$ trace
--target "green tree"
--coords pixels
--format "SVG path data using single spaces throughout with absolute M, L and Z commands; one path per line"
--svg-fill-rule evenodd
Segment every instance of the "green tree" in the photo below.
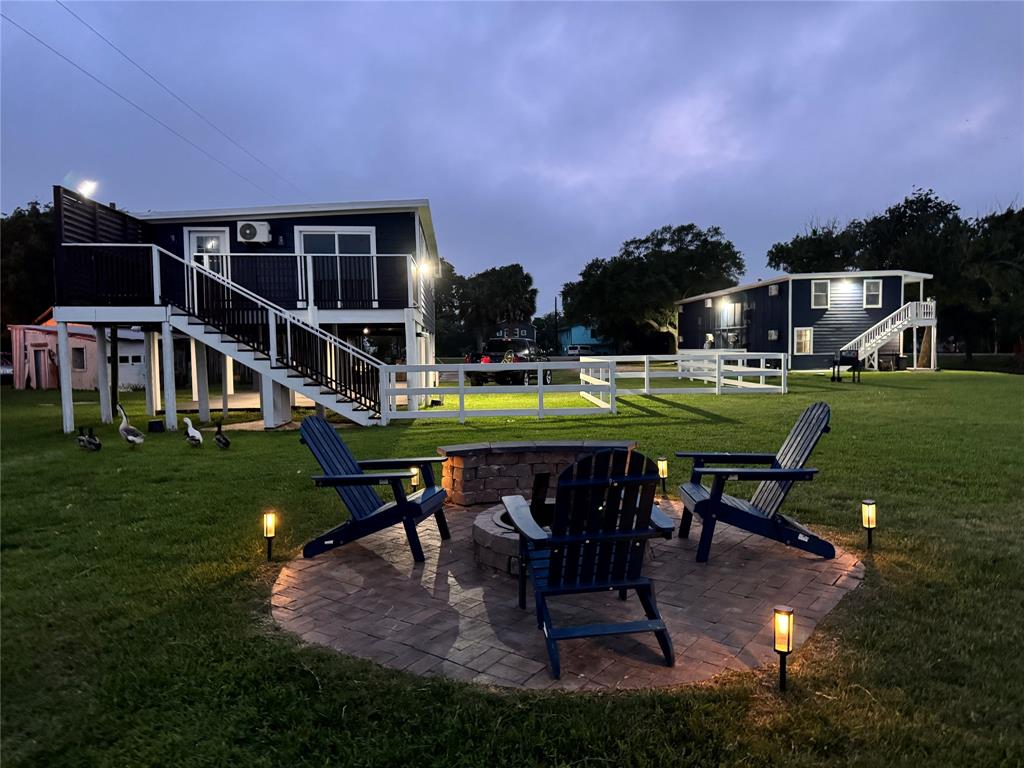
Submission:
M 465 328 L 460 315 L 460 307 L 466 279 L 459 275 L 451 263 L 441 258 L 441 273 L 435 284 L 436 352 L 438 356 L 449 357 L 464 354 L 474 342 L 472 336 Z
M 620 350 L 650 348 L 654 343 L 652 335 L 674 330 L 676 322 L 674 302 L 691 295 L 735 285 L 745 269 L 742 255 L 717 227 L 702 229 L 693 223 L 679 226 L 664 226 L 643 237 L 625 241 L 617 255 L 609 259 L 594 259 L 581 270 L 579 280 L 565 284 L 563 292 L 567 321 L 589 325 L 600 336 L 613 340 Z
M 854 221 L 841 228 L 836 220 L 822 224 L 811 224 L 803 234 L 795 236 L 790 242 L 773 244 L 766 257 L 770 268 L 793 273 L 838 272 L 857 268 L 861 226 L 860 222 Z
M 32 201 L 24 208 L 18 207 L 9 215 L 0 217 L 0 322 L 5 343 L 8 335 L 7 324 L 28 323 L 54 304 L 54 276 L 53 272 L 55 225 L 51 204 L 42 205 L 37 201 Z
M 491 268 L 465 279 L 462 285 L 459 307 L 459 316 L 467 332 L 471 334 L 478 350 L 482 350 L 484 341 L 494 331 L 497 324 L 503 321 L 529 321 L 536 310 L 537 289 L 533 287 L 533 278 L 518 263 L 504 266 Z

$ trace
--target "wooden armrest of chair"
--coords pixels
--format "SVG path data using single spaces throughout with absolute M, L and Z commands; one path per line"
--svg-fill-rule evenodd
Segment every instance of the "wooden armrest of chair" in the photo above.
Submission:
M 521 535 L 534 542 L 546 540 L 550 537 L 533 518 L 529 504 L 523 496 L 503 496 L 502 501 L 510 517 L 512 524 Z

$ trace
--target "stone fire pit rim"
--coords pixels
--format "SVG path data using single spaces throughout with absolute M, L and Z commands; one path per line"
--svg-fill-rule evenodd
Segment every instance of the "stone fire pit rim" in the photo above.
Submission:
M 588 440 L 566 441 L 550 440 L 543 441 L 487 442 L 450 445 L 437 447 L 438 454 L 445 456 L 463 456 L 484 453 L 526 453 L 550 451 L 560 451 L 578 449 L 636 449 L 639 443 L 634 440 Z

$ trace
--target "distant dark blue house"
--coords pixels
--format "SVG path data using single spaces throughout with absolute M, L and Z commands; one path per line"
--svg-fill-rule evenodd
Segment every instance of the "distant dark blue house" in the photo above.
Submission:
M 896 362 L 904 354 L 912 355 L 909 365 L 914 366 L 919 338 L 918 328 L 931 329 L 931 349 L 934 356 L 935 302 L 925 301 L 924 281 L 932 278 L 930 274 L 900 270 L 885 271 L 793 274 L 690 297 L 677 302 L 680 349 L 744 349 L 751 352 L 788 352 L 791 369 L 823 369 L 830 366 L 836 351 L 857 350 L 870 369 Z

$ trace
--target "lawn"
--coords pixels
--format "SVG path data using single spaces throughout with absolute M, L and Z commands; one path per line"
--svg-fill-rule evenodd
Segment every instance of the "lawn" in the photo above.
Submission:
M 859 385 L 794 374 L 789 396 L 662 396 L 622 399 L 616 416 L 401 422 L 386 428 L 349 428 L 343 432 L 357 454 L 369 457 L 426 454 L 442 443 L 527 439 L 635 438 L 650 456 L 685 449 L 774 450 L 806 404 L 824 398 L 833 406 L 833 428 L 813 456 L 819 479 L 795 490 L 787 504 L 792 515 L 866 558 L 866 583 L 844 600 L 790 660 L 790 689 L 784 697 L 776 692 L 774 670 L 731 675 L 706 685 L 652 693 L 589 695 L 505 693 L 395 672 L 297 642 L 269 621 L 269 591 L 280 562 L 296 555 L 305 539 L 339 522 L 336 498 L 311 486 L 316 466 L 293 432 L 235 434 L 230 452 L 189 448 L 178 434 L 153 435 L 135 452 L 118 442 L 114 426 L 100 428 L 103 451 L 89 455 L 60 433 L 56 393 L 2 393 L 2 690 L 2 759 L 5 766 L 286 765 L 427 766 L 582 765 L 1019 765 L 1024 758 L 1024 480 L 1024 376 L 966 372 L 867 374 Z M 878 499 L 879 521 L 874 552 L 864 551 L 857 504 L 863 496 Z M 266 564 L 259 514 L 267 506 L 281 512 L 275 564 Z M 82 423 L 98 423 L 96 393 L 75 393 Z M 142 422 L 142 398 L 128 395 L 129 415 Z M 672 481 L 685 477 L 685 463 L 672 460 Z

